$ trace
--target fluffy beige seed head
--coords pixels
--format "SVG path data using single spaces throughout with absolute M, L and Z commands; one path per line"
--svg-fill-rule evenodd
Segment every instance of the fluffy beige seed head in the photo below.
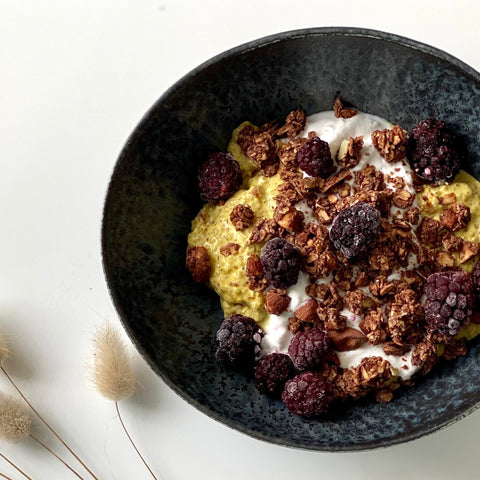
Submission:
M 25 403 L 15 398 L 0 392 L 0 437 L 9 442 L 16 443 L 23 441 L 31 434 L 31 423 L 30 411 Z
M 97 331 L 94 340 L 94 357 L 93 380 L 96 387 L 100 394 L 109 399 L 116 401 L 129 397 L 135 390 L 135 380 L 126 346 L 122 341 L 119 334 L 108 324 L 106 324 Z
M 0 334 L 0 367 L 3 366 L 4 361 L 6 360 L 9 355 L 8 344 L 6 338 L 3 334 Z

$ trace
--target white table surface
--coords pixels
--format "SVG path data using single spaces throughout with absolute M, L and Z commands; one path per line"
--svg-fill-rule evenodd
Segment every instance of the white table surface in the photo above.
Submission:
M 100 232 L 104 196 L 115 161 L 126 139 L 146 110 L 169 86 L 198 64 L 233 46 L 279 31 L 318 26 L 353 26 L 377 29 L 406 36 L 443 49 L 480 71 L 480 2 L 463 0 L 382 2 L 372 1 L 292 1 L 151 0 L 0 0 L 0 274 L 0 331 L 8 336 L 13 355 L 5 366 L 30 399 L 101 479 L 150 479 L 122 433 L 113 404 L 99 395 L 89 382 L 87 365 L 91 354 L 91 337 L 106 318 L 121 328 L 106 287 L 101 263 Z M 131 347 L 137 377 L 142 386 L 134 397 L 120 403 L 125 422 L 159 479 L 323 479 L 427 479 L 476 478 L 480 432 L 480 411 L 433 435 L 399 446 L 367 452 L 330 454 L 295 450 L 268 444 L 238 433 L 200 413 L 171 391 L 149 368 Z M 75 477 L 31 440 L 14 446 L 0 440 L 0 451 L 20 466 L 34 479 L 69 479 Z M 33 431 L 59 452 L 63 452 L 54 438 L 36 423 Z M 23 478 L 0 458 L 0 472 L 17 479 Z M 0 391 L 13 392 L 4 377 L 0 375 Z

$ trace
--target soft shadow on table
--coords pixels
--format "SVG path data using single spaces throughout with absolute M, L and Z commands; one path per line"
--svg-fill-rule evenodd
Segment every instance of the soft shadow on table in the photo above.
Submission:
M 272 446 L 265 448 L 262 454 L 262 462 L 274 462 L 280 474 L 279 479 L 283 480 L 288 478 L 295 472 L 291 465 L 296 465 L 296 472 L 306 480 L 312 480 L 317 477 L 307 475 L 326 464 L 337 472 L 337 479 L 353 478 L 357 480 L 398 480 L 407 478 L 411 480 L 421 480 L 433 478 L 440 480 L 456 478 L 472 478 L 461 473 L 477 471 L 478 461 L 478 442 L 480 427 L 480 410 L 458 422 L 438 432 L 408 443 L 380 449 L 351 453 L 330 453 L 301 451 Z
M 35 362 L 29 361 L 32 357 L 31 351 L 28 344 L 21 339 L 28 338 L 28 325 L 14 314 L 16 313 L 3 310 L 0 322 L 0 334 L 6 337 L 9 353 L 4 365 L 8 373 L 17 380 L 24 381 L 31 379 L 34 374 L 33 366 Z
M 153 371 L 145 361 L 138 353 L 134 353 L 132 360 L 132 367 L 133 367 L 137 382 L 137 388 L 135 394 L 127 400 L 131 404 L 135 404 L 135 407 L 150 410 L 158 409 L 158 406 L 162 404 L 161 394 L 161 390 L 159 387 L 160 379 Z

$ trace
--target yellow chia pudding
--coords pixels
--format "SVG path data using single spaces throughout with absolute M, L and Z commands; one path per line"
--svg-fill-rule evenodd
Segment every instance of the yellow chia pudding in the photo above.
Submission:
M 466 353 L 468 341 L 480 333 L 476 294 L 480 287 L 480 183 L 460 167 L 469 157 L 461 141 L 448 125 L 437 119 L 426 119 L 408 132 L 384 119 L 343 106 L 338 98 L 332 110 L 306 116 L 302 110 L 292 111 L 281 126 L 273 121 L 258 128 L 247 121 L 234 130 L 227 151 L 210 155 L 199 169 L 199 192 L 205 204 L 193 221 L 185 263 L 196 281 L 206 283 L 218 293 L 225 318 L 220 321 L 215 340 L 215 359 L 226 368 L 254 372 L 255 385 L 263 393 L 281 399 L 289 410 L 303 417 L 317 417 L 333 403 L 373 394 L 381 403 L 390 401 L 396 388 L 412 385 L 418 376 L 427 374 L 441 359 L 450 360 Z

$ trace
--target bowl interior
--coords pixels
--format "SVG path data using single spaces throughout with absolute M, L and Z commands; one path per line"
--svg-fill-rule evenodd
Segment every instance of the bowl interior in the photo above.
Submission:
M 392 402 L 383 404 L 366 401 L 343 405 L 319 420 L 305 420 L 290 414 L 281 403 L 258 394 L 252 382 L 242 375 L 221 369 L 214 360 L 212 345 L 214 334 L 223 316 L 216 295 L 206 287 L 193 282 L 185 267 L 186 240 L 192 220 L 201 206 L 196 189 L 196 168 L 208 153 L 225 149 L 233 129 L 246 119 L 258 124 L 274 119 L 283 120 L 292 109 L 303 108 L 308 114 L 331 109 L 336 94 L 363 111 L 381 116 L 408 129 L 420 120 L 433 116 L 446 121 L 464 137 L 470 150 L 469 171 L 480 179 L 480 128 L 480 75 L 460 61 L 431 47 L 385 33 L 354 29 L 331 28 L 289 32 L 253 42 L 220 55 L 191 72 L 165 93 L 144 117 L 125 145 L 113 173 L 105 205 L 102 242 L 105 272 L 113 300 L 125 327 L 136 346 L 155 371 L 186 400 L 215 419 L 255 437 L 284 445 L 319 450 L 355 450 L 383 446 L 413 439 L 446 425 L 474 409 L 480 399 L 480 376 L 479 343 L 474 341 L 468 355 L 438 368 L 411 388 L 397 394 Z

